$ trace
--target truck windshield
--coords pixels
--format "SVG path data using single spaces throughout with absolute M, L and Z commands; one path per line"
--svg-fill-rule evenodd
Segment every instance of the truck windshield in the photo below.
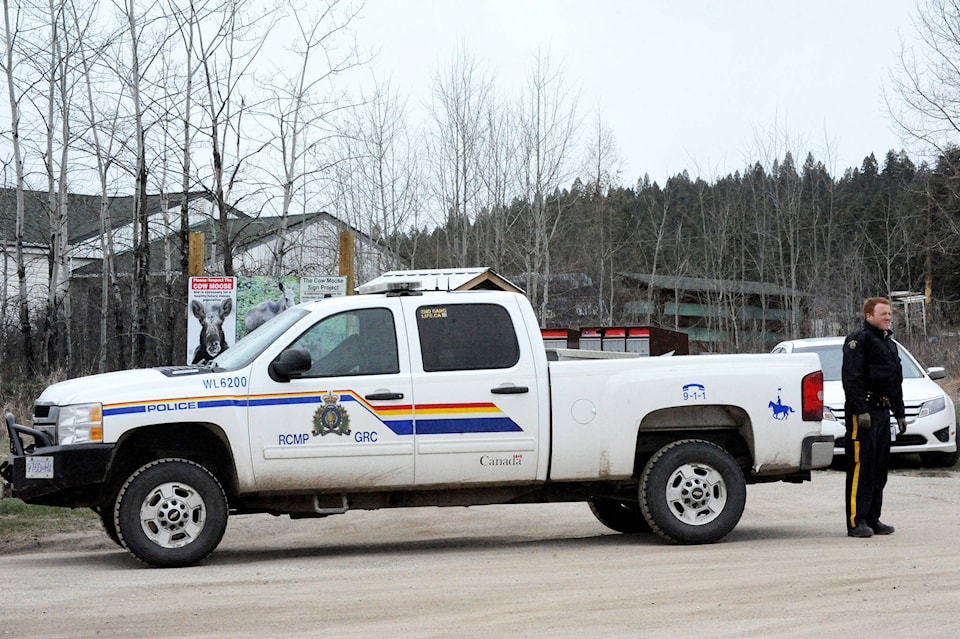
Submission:
M 281 335 L 301 319 L 310 313 L 307 309 L 294 307 L 282 312 L 246 335 L 233 346 L 224 351 L 211 362 L 210 366 L 217 370 L 235 370 L 247 366 Z

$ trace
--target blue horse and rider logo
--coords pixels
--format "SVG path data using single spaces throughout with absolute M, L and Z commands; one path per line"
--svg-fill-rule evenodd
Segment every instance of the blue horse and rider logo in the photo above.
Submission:
M 774 419 L 782 421 L 788 419 L 789 415 L 794 412 L 794 409 L 790 406 L 783 404 L 779 393 L 782 389 L 778 389 L 778 394 L 776 402 L 770 401 L 767 406 L 774 412 L 772 414 Z

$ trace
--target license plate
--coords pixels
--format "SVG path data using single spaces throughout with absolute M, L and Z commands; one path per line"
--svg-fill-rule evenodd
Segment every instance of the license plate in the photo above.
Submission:
M 25 475 L 25 479 L 52 479 L 54 476 L 54 459 L 50 456 L 34 456 L 26 458 Z

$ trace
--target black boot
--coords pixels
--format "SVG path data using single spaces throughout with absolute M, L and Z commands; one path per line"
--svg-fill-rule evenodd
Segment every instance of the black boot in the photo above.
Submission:
M 894 526 L 888 525 L 881 522 L 879 520 L 872 522 L 869 525 L 875 535 L 887 535 L 891 534 L 895 532 Z

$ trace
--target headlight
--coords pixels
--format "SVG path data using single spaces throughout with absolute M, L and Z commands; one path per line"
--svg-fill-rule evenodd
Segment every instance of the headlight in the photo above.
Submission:
M 941 397 L 925 402 L 921 405 L 918 417 L 919 418 L 945 410 L 945 401 L 943 397 Z
M 103 436 L 102 425 L 102 404 L 96 403 L 64 406 L 60 408 L 57 428 L 59 445 L 67 445 L 102 441 Z
M 838 421 L 836 417 L 832 411 L 828 406 L 824 405 L 823 420 L 828 421 Z

